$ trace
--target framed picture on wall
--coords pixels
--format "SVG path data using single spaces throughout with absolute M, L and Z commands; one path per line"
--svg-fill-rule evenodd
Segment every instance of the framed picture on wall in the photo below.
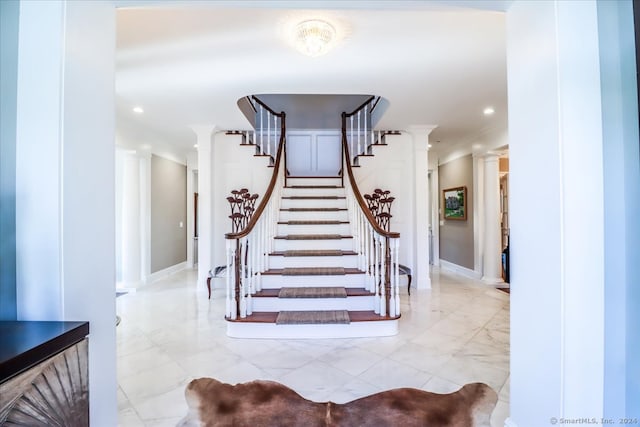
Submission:
M 443 204 L 444 220 L 467 220 L 467 194 L 465 186 L 446 189 L 443 190 Z

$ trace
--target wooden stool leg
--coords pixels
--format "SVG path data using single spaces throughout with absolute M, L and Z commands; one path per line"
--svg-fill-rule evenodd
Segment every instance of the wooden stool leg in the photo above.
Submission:
M 208 277 L 207 280 L 208 295 L 208 299 L 212 298 L 211 297 L 211 277 Z
M 410 290 L 412 279 L 412 275 L 410 274 L 407 275 L 408 279 L 408 293 L 410 296 Z

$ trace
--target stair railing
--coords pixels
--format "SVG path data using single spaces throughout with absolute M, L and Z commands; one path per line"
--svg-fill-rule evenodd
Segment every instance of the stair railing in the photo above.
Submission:
M 286 142 L 285 112 L 276 113 L 256 97 L 251 98 L 257 104 L 256 113 L 256 131 L 254 139 L 264 154 L 275 155 L 273 174 L 264 196 L 245 227 L 240 231 L 226 234 L 226 303 L 225 318 L 232 320 L 245 317 L 252 314 L 252 295 L 261 289 L 261 274 L 268 269 L 268 254 L 273 250 L 273 238 L 276 232 L 278 213 L 280 207 L 281 191 L 284 185 L 285 175 L 284 154 Z
M 351 157 L 351 165 L 358 165 L 358 156 L 370 154 L 370 147 L 380 140 L 381 136 L 380 131 L 373 131 L 371 116 L 381 97 L 371 96 L 362 104 L 351 113 L 347 113 L 347 120 L 343 124 L 343 129 L 346 129 Z
M 355 158 L 352 153 L 362 147 L 362 141 L 358 141 L 358 135 L 369 133 L 355 130 L 352 125 L 355 117 L 366 114 L 370 117 L 370 105 L 374 101 L 373 97 L 351 113 L 342 112 L 342 119 L 343 172 L 343 184 L 345 188 L 352 231 L 354 238 L 354 249 L 358 255 L 359 268 L 366 273 L 366 288 L 374 294 L 374 312 L 383 317 L 396 318 L 400 316 L 399 273 L 399 247 L 400 233 L 390 232 L 380 226 L 371 212 L 361 194 L 353 174 L 352 165 Z M 361 109 L 369 112 L 362 113 Z

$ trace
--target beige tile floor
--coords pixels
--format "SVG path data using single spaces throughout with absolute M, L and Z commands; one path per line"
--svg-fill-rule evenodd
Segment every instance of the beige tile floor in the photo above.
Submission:
M 214 287 L 211 300 L 207 299 L 206 290 L 197 287 L 195 270 L 184 271 L 116 299 L 118 315 L 123 319 L 117 328 L 118 418 L 119 426 L 174 426 L 187 413 L 183 393 L 186 385 L 192 378 L 213 377 L 232 384 L 261 378 L 280 381 L 310 400 L 342 403 L 373 393 L 396 387 L 413 387 L 440 393 L 452 392 L 468 382 L 485 382 L 499 393 L 499 401 L 492 416 L 492 426 L 503 426 L 509 410 L 509 295 L 479 282 L 434 269 L 431 290 L 413 290 L 411 297 L 402 289 L 402 315 L 398 336 L 382 338 L 297 340 L 232 339 L 225 336 L 224 305 L 224 290 Z

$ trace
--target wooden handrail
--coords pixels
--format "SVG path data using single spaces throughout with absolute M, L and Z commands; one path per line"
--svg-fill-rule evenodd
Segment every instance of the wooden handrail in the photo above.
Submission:
M 353 115 L 363 108 L 374 99 L 375 99 L 375 96 L 372 95 L 364 102 L 350 113 L 342 113 L 344 114 L 348 117 Z
M 285 125 L 285 112 L 275 113 L 258 99 L 254 97 L 254 99 L 276 116 L 280 117 L 281 121 L 280 127 L 281 131 L 279 145 L 274 166 L 274 170 L 269 184 L 265 194 L 246 227 L 242 230 L 236 233 L 225 233 L 225 239 L 239 239 L 246 236 L 251 232 L 263 213 L 270 199 L 277 181 L 280 168 L 280 164 L 286 142 L 285 133 L 286 128 Z
M 276 116 L 280 116 L 284 117 L 284 112 L 278 113 L 277 113 L 264 103 L 258 98 L 254 95 L 252 95 L 251 98 L 257 102 L 260 105 L 272 114 Z
M 346 164 L 347 173 L 353 192 L 357 201 L 367 220 L 374 230 L 375 232 L 384 237 L 391 238 L 400 238 L 400 233 L 387 231 L 380 227 L 375 218 L 370 211 L 360 192 L 354 177 L 350 161 L 349 152 L 346 134 L 346 119 L 349 114 L 342 112 L 342 142 L 344 155 L 346 162 L 343 158 L 343 165 Z M 357 110 L 352 113 L 353 115 Z

